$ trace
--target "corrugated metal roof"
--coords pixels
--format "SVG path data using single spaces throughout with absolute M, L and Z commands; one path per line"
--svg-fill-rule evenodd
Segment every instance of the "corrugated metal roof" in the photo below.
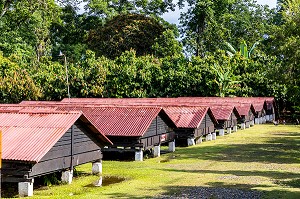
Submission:
M 209 108 L 207 107 L 189 107 L 181 106 L 183 107 L 177 106 L 179 107 L 174 106 L 170 106 L 168 107 L 164 107 L 163 109 L 166 113 L 171 119 L 175 124 L 177 128 L 197 128 L 199 127 Z
M 228 106 L 210 106 L 211 109 L 213 114 L 217 120 L 229 120 L 232 113 L 233 113 L 234 107 Z
M 162 109 L 163 108 L 157 107 L 105 107 L 97 106 L 99 107 L 88 106 L 84 106 L 78 107 L 74 106 L 72 107 L 60 106 L 58 109 L 66 110 L 65 109 L 81 110 L 85 115 L 95 126 L 98 130 L 107 136 L 129 136 L 140 137 L 144 135 L 154 119 L 156 118 Z
M 2 159 L 9 160 L 17 160 L 22 161 L 37 162 L 41 160 L 41 159 L 62 136 L 75 122 L 82 114 L 81 112 L 73 112 L 71 113 L 42 113 L 44 114 L 36 113 L 0 113 L 0 128 L 2 131 L 2 148 L 3 146 L 2 155 Z
M 34 107 L 18 106 L 11 106 L 11 109 L 4 110 L 0 108 L 0 128 L 3 133 L 3 140 L 2 144 L 3 148 L 2 155 L 2 159 L 34 162 L 38 162 L 51 148 L 70 127 L 79 119 L 86 123 L 88 128 L 104 143 L 111 145 L 111 141 L 97 129 L 92 124 L 81 111 L 74 111 L 70 112 L 54 110 L 54 107 L 43 107 L 43 109 L 34 109 Z M 8 109 L 9 105 L 6 106 Z

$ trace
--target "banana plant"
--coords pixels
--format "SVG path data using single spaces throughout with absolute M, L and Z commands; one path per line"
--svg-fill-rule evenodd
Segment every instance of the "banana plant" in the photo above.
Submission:
M 248 59 L 249 58 L 251 58 L 252 54 L 253 54 L 254 50 L 256 47 L 260 42 L 258 41 L 253 44 L 249 51 L 248 51 L 246 42 L 245 41 L 240 44 L 240 48 L 239 53 L 243 56 Z M 230 57 L 234 57 L 232 56 L 237 53 L 237 51 L 229 42 L 225 42 L 225 43 L 229 50 L 226 51 L 226 52 Z
M 236 87 L 234 86 L 240 82 L 238 81 L 236 81 L 234 77 L 233 71 L 232 71 L 231 67 L 223 68 L 218 64 L 215 63 L 213 67 L 211 67 L 211 70 L 215 77 L 214 81 L 218 86 L 219 90 L 219 94 L 217 94 L 221 97 L 225 97 L 225 95 L 234 91 L 233 88 Z

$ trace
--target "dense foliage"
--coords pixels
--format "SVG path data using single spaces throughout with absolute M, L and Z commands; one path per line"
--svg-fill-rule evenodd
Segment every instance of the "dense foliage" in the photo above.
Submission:
M 172 0 L 126 1 L 80 0 L 76 1 L 64 0 L 57 1 L 51 0 L 33 2 L 26 0 L 15 1 L 0 0 L 0 66 L 1 90 L 0 101 L 5 102 L 18 102 L 25 99 L 59 100 L 67 96 L 66 67 L 68 71 L 69 83 L 71 97 L 150 97 L 203 96 L 274 96 L 289 109 L 299 110 L 300 87 L 300 55 L 299 51 L 300 31 L 300 0 L 279 0 L 277 9 L 270 9 L 266 6 L 259 5 L 253 0 L 179 0 L 176 6 L 180 7 L 189 6 L 181 13 L 180 24 L 170 24 L 161 18 L 162 14 L 175 8 L 175 4 Z M 85 3 L 84 10 L 81 3 Z M 64 56 L 59 56 L 60 51 Z

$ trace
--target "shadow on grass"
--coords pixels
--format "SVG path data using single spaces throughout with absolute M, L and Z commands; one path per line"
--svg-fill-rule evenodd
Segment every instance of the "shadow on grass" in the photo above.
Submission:
M 254 171 L 234 170 L 219 171 L 217 170 L 197 170 L 171 169 L 163 169 L 164 171 L 177 172 L 200 173 L 198 174 L 220 174 L 225 175 L 244 176 L 257 176 L 266 177 L 279 180 L 283 179 L 287 179 L 296 180 L 294 183 L 296 187 L 297 186 L 300 187 L 300 182 L 299 177 L 300 179 L 300 173 L 285 172 L 271 171 L 260 171 L 254 170 Z
M 274 133 L 275 137 L 271 137 L 267 139 L 265 143 L 233 144 L 220 144 L 212 146 L 198 147 L 194 147 L 180 148 L 176 153 L 176 159 L 188 159 L 186 158 L 218 161 L 233 162 L 253 162 L 274 163 L 283 164 L 281 163 L 296 164 L 300 163 L 300 133 L 292 132 L 290 133 Z
M 108 186 L 110 185 L 119 183 L 124 181 L 127 179 L 117 176 L 103 176 L 102 183 L 101 187 L 102 186 Z M 90 183 L 92 184 L 89 184 L 83 187 L 97 187 L 94 183 Z
M 298 179 L 286 180 L 276 181 L 276 185 L 277 184 L 293 188 L 300 188 L 300 178 L 296 178 Z

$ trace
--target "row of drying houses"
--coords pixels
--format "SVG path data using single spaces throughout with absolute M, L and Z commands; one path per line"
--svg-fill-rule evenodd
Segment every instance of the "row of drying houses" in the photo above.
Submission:
M 189 146 L 201 143 L 203 139 L 207 141 L 214 140 L 219 136 L 247 128 L 255 124 L 261 124 L 267 122 L 272 122 L 275 118 L 275 101 L 273 97 L 236 97 L 232 98 L 204 97 L 181 97 L 177 98 L 67 98 L 60 101 L 24 101 L 19 104 L 0 104 L 0 128 L 2 132 L 2 182 L 18 182 L 19 196 L 33 196 L 33 178 L 56 172 L 62 172 L 62 182 L 72 183 L 73 167 L 92 161 L 92 173 L 102 174 L 102 153 L 108 160 L 113 153 L 133 152 L 135 161 L 142 161 L 144 151 L 151 151 L 154 157 L 160 156 L 160 146 L 166 144 L 170 152 L 175 152 L 175 146 Z M 101 177 L 98 184 L 101 185 Z

